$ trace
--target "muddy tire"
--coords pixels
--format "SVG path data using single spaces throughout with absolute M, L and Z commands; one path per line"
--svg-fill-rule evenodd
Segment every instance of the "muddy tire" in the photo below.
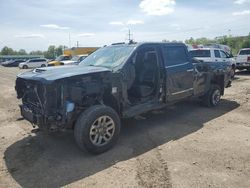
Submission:
M 82 113 L 77 120 L 74 129 L 74 136 L 77 144 L 82 150 L 86 150 L 91 153 L 96 154 L 102 153 L 112 148 L 117 141 L 119 136 L 120 130 L 120 119 L 117 113 L 111 108 L 107 106 L 101 105 L 96 105 L 91 107 Z
M 214 107 L 218 105 L 220 101 L 221 97 L 221 89 L 219 85 L 211 85 L 210 89 L 209 90 L 206 95 L 204 95 L 202 99 L 203 99 L 203 104 L 208 107 Z

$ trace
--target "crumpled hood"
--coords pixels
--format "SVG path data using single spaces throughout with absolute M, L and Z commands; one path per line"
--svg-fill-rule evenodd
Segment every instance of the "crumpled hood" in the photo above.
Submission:
M 79 75 L 84 75 L 102 72 L 112 72 L 107 68 L 101 67 L 87 66 L 83 66 L 73 65 L 71 66 L 65 66 L 51 67 L 37 68 L 31 71 L 26 72 L 18 75 L 17 77 L 29 80 L 35 80 L 40 81 L 44 83 L 50 83 L 56 80 L 62 79 L 64 78 L 71 77 Z

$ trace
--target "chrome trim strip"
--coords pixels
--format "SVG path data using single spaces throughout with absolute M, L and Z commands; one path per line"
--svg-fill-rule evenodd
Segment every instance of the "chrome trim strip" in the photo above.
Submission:
M 194 71 L 193 67 L 192 69 L 188 69 L 187 72 L 193 72 Z
M 185 65 L 189 63 L 190 62 L 188 62 L 184 63 L 175 65 L 167 66 L 164 68 L 171 68 Z
M 194 88 L 191 88 L 177 92 L 173 93 L 171 93 L 171 95 L 175 95 L 183 93 L 190 91 L 194 90 L 192 89 Z

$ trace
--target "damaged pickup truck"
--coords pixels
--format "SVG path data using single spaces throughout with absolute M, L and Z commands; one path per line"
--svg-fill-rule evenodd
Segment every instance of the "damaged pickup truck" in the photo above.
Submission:
M 140 114 L 153 110 L 158 109 L 185 99 L 189 99 L 195 97 L 201 99 L 207 106 L 212 107 L 218 105 L 221 97 L 224 93 L 224 88 L 228 87 L 231 83 L 230 68 L 223 64 L 203 63 L 190 58 L 186 46 L 182 43 L 134 43 L 132 44 L 116 44 L 104 47 L 93 53 L 84 60 L 78 65 L 58 67 L 53 67 L 37 68 L 31 71 L 23 73 L 17 76 L 15 88 L 17 92 L 17 98 L 22 99 L 21 114 L 24 118 L 41 129 L 52 130 L 69 129 L 73 129 L 76 142 L 79 147 L 95 154 L 104 152 L 112 147 L 116 142 L 119 136 L 120 130 L 120 119 L 133 117 Z

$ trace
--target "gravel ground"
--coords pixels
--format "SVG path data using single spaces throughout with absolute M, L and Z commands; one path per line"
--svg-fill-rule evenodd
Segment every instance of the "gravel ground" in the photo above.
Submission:
M 27 121 L 21 119 L 18 104 L 21 102 L 17 100 L 14 88 L 15 78 L 18 73 L 23 72 L 16 68 L 6 68 L 0 66 L 0 183 L 0 187 L 23 187 L 27 188 L 42 187 L 149 187 L 185 187 L 196 188 L 205 187 L 222 187 L 229 188 L 250 187 L 250 73 L 244 72 L 238 72 L 231 88 L 226 89 L 225 95 L 219 106 L 215 108 L 207 108 L 194 101 L 190 102 L 184 102 L 160 111 L 155 111 L 136 119 L 124 120 L 120 138 L 117 145 L 111 150 L 103 154 L 96 156 L 80 151 L 75 144 L 73 135 L 71 131 L 56 133 L 45 133 L 33 128 Z

